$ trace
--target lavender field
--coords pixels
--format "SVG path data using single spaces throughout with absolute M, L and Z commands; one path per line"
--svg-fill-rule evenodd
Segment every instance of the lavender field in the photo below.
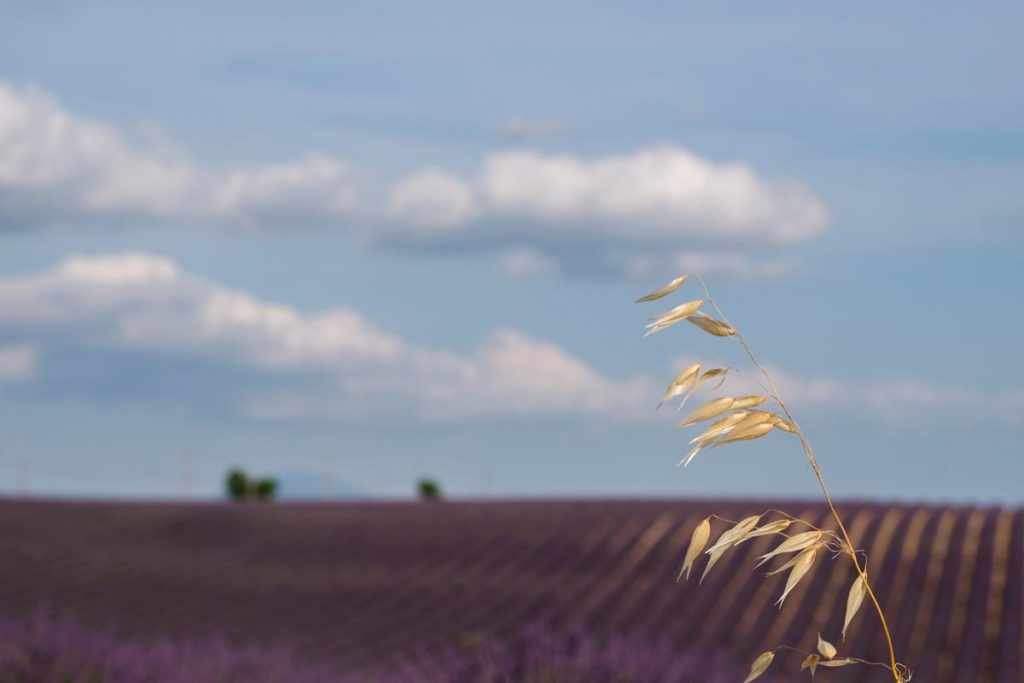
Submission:
M 88 681 L 388 681 L 544 682 L 741 681 L 754 655 L 774 643 L 813 647 L 819 625 L 838 635 L 845 592 L 853 576 L 848 562 L 823 563 L 797 588 L 780 612 L 774 605 L 784 577 L 748 581 L 756 556 L 764 552 L 769 539 L 755 538 L 724 559 L 698 590 L 695 579 L 677 585 L 674 577 L 693 525 L 711 509 L 737 517 L 766 503 L 605 501 L 411 504 L 272 505 L 5 502 L 0 505 L 0 681 L 30 681 L 35 670 L 60 680 L 58 668 L 94 672 Z M 904 657 L 915 669 L 915 681 L 1021 681 L 1024 514 L 1005 510 L 851 504 L 843 506 L 855 542 L 869 554 L 872 573 Z M 856 618 L 843 648 L 883 660 L 883 644 L 867 611 Z M 819 671 L 819 678 L 837 681 L 884 680 L 869 669 Z M 822 506 L 789 502 L 784 506 L 828 528 Z M 777 680 L 793 680 L 800 659 L 795 654 L 772 668 Z

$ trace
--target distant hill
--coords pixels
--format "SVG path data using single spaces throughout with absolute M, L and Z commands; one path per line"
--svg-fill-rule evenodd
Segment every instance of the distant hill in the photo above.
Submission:
M 767 645 L 785 643 L 813 648 L 818 629 L 838 640 L 846 591 L 853 577 L 848 562 L 822 561 L 779 610 L 774 604 L 785 577 L 751 580 L 754 558 L 766 550 L 768 538 L 753 539 L 726 556 L 699 587 L 696 578 L 677 584 L 674 578 L 693 526 L 710 511 L 734 518 L 777 505 L 826 526 L 825 511 L 819 504 L 596 500 L 575 502 L 260 504 L 145 504 L 0 501 L 0 613 L 18 618 L 48 604 L 52 612 L 89 625 L 106 626 L 133 640 L 221 633 L 236 643 L 285 645 L 311 662 L 323 662 L 347 672 L 380 670 L 403 654 L 514 637 L 533 623 L 560 633 L 583 629 L 597 640 L 609 635 L 662 638 L 689 652 L 725 652 L 743 669 Z M 889 614 L 901 656 L 917 670 L 914 680 L 932 683 L 1021 681 L 1024 571 L 1024 512 L 992 509 L 842 504 L 855 544 L 867 551 L 874 583 Z M 862 610 L 840 652 L 884 660 L 883 645 L 871 613 Z M 883 680 L 873 671 L 843 669 L 818 673 L 826 682 Z M 780 655 L 778 672 L 797 670 L 800 661 Z

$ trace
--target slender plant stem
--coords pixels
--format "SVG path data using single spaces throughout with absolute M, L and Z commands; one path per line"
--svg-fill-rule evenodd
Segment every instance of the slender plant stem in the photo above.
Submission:
M 768 382 L 772 396 L 789 421 L 796 427 L 796 433 L 800 441 L 805 457 L 812 468 L 823 494 L 827 505 L 844 539 L 847 553 L 850 557 L 863 583 L 879 617 L 889 650 L 891 670 L 896 683 L 904 683 L 896 657 L 891 634 L 882 608 L 868 580 L 865 567 L 861 563 L 847 530 L 834 504 L 820 468 L 809 442 L 785 404 L 771 376 L 766 369 L 758 360 L 742 335 L 737 330 L 734 335 L 750 359 Z M 706 297 L 723 321 L 735 330 L 713 298 L 703 278 L 698 274 Z
M 782 645 L 774 647 L 773 652 L 780 650 L 790 651 L 804 656 L 817 655 L 820 653 L 809 652 L 795 647 L 786 645 Z M 880 662 L 876 662 L 853 657 L 845 657 L 844 659 L 866 665 L 871 666 L 877 666 L 889 669 L 891 665 Z

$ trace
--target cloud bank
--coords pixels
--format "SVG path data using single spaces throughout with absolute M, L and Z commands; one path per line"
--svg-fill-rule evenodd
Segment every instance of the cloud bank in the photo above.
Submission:
M 442 420 L 492 418 L 514 416 L 593 417 L 630 420 L 648 416 L 652 387 L 641 379 L 619 380 L 603 375 L 557 346 L 512 330 L 497 331 L 487 342 L 468 355 L 412 345 L 394 334 L 381 329 L 354 310 L 342 307 L 310 315 L 188 273 L 169 259 L 143 252 L 69 257 L 52 268 L 36 274 L 0 279 L 0 329 L 44 340 L 55 330 L 68 343 L 214 359 L 271 375 L 286 375 L 302 380 L 302 390 L 250 396 L 240 410 L 251 416 L 268 419 L 340 417 L 408 408 L 423 419 Z M 0 378 L 31 371 L 36 352 L 0 346 Z
M 74 115 L 46 94 L 34 89 L 18 89 L 0 81 L 0 228 L 23 229 L 49 225 L 105 224 L 134 221 L 217 225 L 232 228 L 290 229 L 299 225 L 347 223 L 357 202 L 356 173 L 351 163 L 322 154 L 311 154 L 289 162 L 222 169 L 207 168 L 191 160 L 183 151 L 163 140 L 135 140 L 113 126 Z
M 795 183 L 766 181 L 745 164 L 716 164 L 670 144 L 640 150 L 632 154 L 584 160 L 570 155 L 549 155 L 528 151 L 501 152 L 488 157 L 476 174 L 465 178 L 435 169 L 416 173 L 399 182 L 392 195 L 389 208 L 397 231 L 405 231 L 410 239 L 444 241 L 453 239 L 511 241 L 523 235 L 540 242 L 615 243 L 630 246 L 728 245 L 775 246 L 801 242 L 822 232 L 827 216 L 824 207 L 808 191 Z
M 221 168 L 201 164 L 168 140 L 140 139 L 110 124 L 78 116 L 38 89 L 15 87 L 0 81 L 0 230 L 29 229 L 44 226 L 105 225 L 144 222 L 237 230 L 279 231 L 318 228 L 359 235 L 360 241 L 383 248 L 496 252 L 505 261 L 512 254 L 535 253 L 553 265 L 539 271 L 573 270 L 586 259 L 604 264 L 604 270 L 630 274 L 641 270 L 667 272 L 675 262 L 699 259 L 713 274 L 764 277 L 786 271 L 775 262 L 773 253 L 810 240 L 825 230 L 829 213 L 820 199 L 798 182 L 767 177 L 744 162 L 715 162 L 672 144 L 655 145 L 622 154 L 591 157 L 513 149 L 486 154 L 477 169 L 466 173 L 438 167 L 419 168 L 381 186 L 369 185 L 374 174 L 351 161 L 316 151 L 289 161 Z

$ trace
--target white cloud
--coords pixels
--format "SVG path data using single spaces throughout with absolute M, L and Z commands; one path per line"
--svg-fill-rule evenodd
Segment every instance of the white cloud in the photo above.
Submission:
M 0 279 L 0 325 L 37 328 L 70 325 L 83 332 L 91 329 L 103 341 L 120 346 L 198 352 L 225 356 L 257 367 L 275 369 L 342 369 L 348 366 L 391 362 L 404 351 L 402 340 L 373 326 L 354 310 L 341 308 L 306 316 L 291 308 L 257 299 L 246 292 L 233 290 L 185 272 L 169 259 L 143 253 L 121 253 L 108 255 L 69 257 L 53 268 L 36 275 Z
M 743 162 L 717 162 L 668 143 L 618 155 L 593 157 L 522 150 L 500 151 L 485 156 L 476 172 L 460 173 L 433 166 L 414 170 L 395 182 L 368 188 L 369 175 L 349 161 L 315 152 L 290 161 L 220 168 L 200 164 L 175 145 L 154 135 L 132 135 L 110 124 L 78 116 L 41 91 L 0 83 L 0 229 L 22 229 L 51 225 L 71 226 L 138 222 L 254 230 L 278 230 L 317 227 L 358 234 L 367 243 L 387 247 L 490 250 L 508 256 L 511 271 L 524 262 L 520 254 L 533 253 L 554 267 L 534 268 L 533 272 L 637 273 L 660 279 L 692 263 L 722 275 L 759 278 L 776 276 L 792 267 L 792 261 L 775 253 L 821 234 L 829 218 L 822 202 L 800 183 L 766 177 Z M 555 130 L 557 122 L 518 122 L 520 130 Z
M 22 344 L 18 345 L 0 345 L 0 384 L 24 381 L 31 378 L 35 372 L 38 353 L 33 346 Z
M 58 329 L 65 343 L 100 344 L 119 349 L 137 349 L 211 357 L 270 373 L 289 373 L 322 387 L 297 394 L 256 397 L 244 407 L 248 414 L 266 417 L 298 417 L 362 413 L 369 407 L 386 411 L 407 405 L 426 419 L 461 419 L 520 415 L 585 416 L 630 420 L 649 414 L 650 387 L 640 379 L 621 381 L 604 376 L 555 345 L 537 341 L 515 331 L 501 331 L 468 356 L 411 345 L 396 335 L 380 329 L 353 310 L 344 307 L 309 315 L 187 273 L 169 259 L 142 253 L 123 253 L 97 256 L 73 256 L 41 274 L 0 279 L 0 329 L 16 330 L 22 334 Z
M 404 230 L 409 230 L 418 236 L 426 237 L 443 234 L 458 229 L 473 217 L 474 202 L 471 190 L 458 180 L 438 169 L 428 169 L 414 174 L 399 182 L 392 191 L 388 209 L 390 220 Z
M 626 420 L 650 417 L 652 386 L 642 379 L 620 382 L 604 377 L 554 344 L 534 340 L 518 332 L 506 330 L 497 333 L 471 356 L 454 363 L 453 381 L 424 384 L 421 404 L 426 414 L 437 417 L 460 417 L 516 415 L 535 415 L 539 406 L 551 414 L 576 414 Z
M 320 223 L 327 225 L 340 221 L 345 224 L 355 213 L 358 203 L 357 181 L 359 173 L 351 163 L 322 154 L 310 154 L 290 162 L 250 167 L 241 167 L 220 174 L 212 186 L 210 199 L 212 215 L 229 223 L 258 228 L 266 226 L 275 228 Z
M 673 145 L 662 145 L 625 155 L 586 159 L 570 155 L 547 155 L 530 151 L 503 152 L 489 155 L 476 175 L 464 178 L 434 170 L 432 176 L 439 196 L 472 197 L 472 209 L 464 208 L 455 219 L 449 211 L 442 216 L 433 216 L 423 191 L 417 214 L 407 214 L 400 228 L 408 226 L 414 239 L 418 225 L 443 222 L 451 228 L 443 237 L 451 240 L 452 234 L 509 243 L 526 239 L 547 242 L 597 243 L 639 248 L 658 246 L 691 247 L 695 245 L 784 245 L 802 241 L 821 233 L 828 215 L 820 201 L 797 183 L 764 179 L 743 163 L 717 164 Z M 403 197 L 396 191 L 390 203 L 395 207 Z
M 215 222 L 226 226 L 290 228 L 297 224 L 350 221 L 357 202 L 356 173 L 349 163 L 317 153 L 291 162 L 229 169 L 206 168 L 189 159 L 183 152 L 167 144 L 147 144 L 133 139 L 113 126 L 74 115 L 49 96 L 35 89 L 18 89 L 0 81 L 0 209 L 4 215 L 2 228 L 25 228 L 37 225 L 135 219 L 195 223 Z

